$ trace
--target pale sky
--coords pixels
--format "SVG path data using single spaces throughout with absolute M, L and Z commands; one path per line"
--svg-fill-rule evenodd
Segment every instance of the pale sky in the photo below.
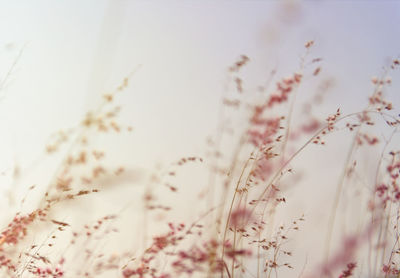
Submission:
M 304 42 L 310 39 L 316 40 L 315 54 L 325 58 L 326 71 L 338 78 L 351 96 L 360 95 L 359 84 L 370 85 L 361 81 L 379 72 L 386 58 L 399 55 L 400 39 L 398 28 L 400 24 L 400 3 L 395 1 L 292 1 L 287 5 L 288 13 L 284 13 L 285 6 L 276 1 L 55 1 L 0 1 L 2 74 L 8 69 L 21 47 L 25 47 L 7 90 L 1 113 L 13 118 L 13 126 L 25 121 L 18 116 L 30 112 L 30 119 L 45 128 L 52 128 L 51 121 L 38 122 L 47 115 L 52 115 L 56 127 L 66 124 L 75 114 L 82 114 L 98 96 L 114 87 L 116 83 L 139 64 L 144 66 L 135 79 L 137 86 L 126 101 L 133 106 L 132 117 L 145 117 L 161 132 L 158 113 L 165 113 L 164 122 L 179 122 L 185 112 L 190 112 L 190 117 L 200 118 L 203 110 L 214 111 L 223 87 L 224 71 L 240 54 L 246 54 L 265 71 L 277 64 L 283 75 L 297 66 Z M 209 125 L 200 124 L 200 135 L 207 131 Z M 183 129 L 190 125 L 189 120 L 181 125 Z M 39 109 L 42 113 L 33 113 Z
M 12 1 L 0 0 L 0 82 L 4 78 L 18 56 L 22 52 L 1 94 L 0 109 L 0 185 L 3 190 L 11 188 L 12 169 L 16 163 L 20 166 L 23 173 L 39 162 L 49 163 L 43 158 L 43 151 L 49 135 L 56 131 L 78 125 L 88 109 L 96 108 L 102 95 L 119 85 L 121 80 L 140 65 L 140 69 L 134 76 L 129 87 L 117 101 L 123 108 L 121 120 L 135 129 L 132 133 L 108 143 L 114 153 L 112 159 L 122 161 L 128 168 L 149 169 L 159 162 L 167 163 L 185 156 L 203 155 L 206 135 L 214 134 L 222 96 L 228 92 L 226 70 L 243 53 L 251 59 L 245 81 L 252 89 L 265 80 L 272 69 L 277 68 L 279 77 L 288 75 L 297 70 L 306 40 L 315 40 L 310 56 L 323 58 L 321 74 L 323 78 L 335 78 L 335 89 L 326 99 L 327 106 L 320 112 L 323 117 L 340 107 L 344 113 L 350 113 L 364 108 L 372 91 L 371 77 L 382 72 L 381 68 L 391 59 L 400 56 L 400 1 L 162 1 L 104 0 Z M 399 82 L 393 84 L 389 97 L 396 108 L 400 106 Z M 35 173 L 33 180 L 45 183 L 48 172 Z M 303 90 L 298 100 L 309 98 L 308 90 Z M 30 180 L 18 186 L 23 190 L 31 185 Z M 0 210 L 7 206 L 7 202 L 1 202 Z

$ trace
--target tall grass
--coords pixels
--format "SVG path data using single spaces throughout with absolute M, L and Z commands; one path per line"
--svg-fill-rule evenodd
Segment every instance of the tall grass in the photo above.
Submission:
M 385 96 L 400 65 L 396 58 L 383 70 L 382 75 L 371 79 L 371 92 L 366 109 L 344 115 L 339 107 L 319 119 L 313 110 L 324 105 L 321 101 L 331 85 L 325 82 L 314 97 L 301 104 L 297 97 L 305 84 L 321 82 L 322 59 L 313 55 L 313 41 L 308 41 L 296 72 L 280 77 L 275 70 L 267 77 L 268 82 L 253 92 L 240 74 L 252 61 L 244 54 L 227 69 L 230 91 L 222 101 L 217 133 L 209 139 L 204 156 L 190 155 L 171 162 L 169 166 L 156 169 L 141 182 L 141 204 L 115 204 L 109 214 L 81 223 L 80 217 L 91 212 L 91 201 L 101 198 L 103 191 L 109 194 L 126 190 L 118 186 L 120 176 L 130 182 L 124 166 L 106 162 L 108 151 L 94 145 L 96 137 L 111 134 L 122 136 L 135 130 L 119 121 L 120 108 L 114 101 L 128 88 L 135 72 L 124 78 L 112 93 L 103 96 L 103 102 L 95 111 L 91 111 L 73 128 L 54 134 L 45 148 L 46 156 L 57 156 L 56 171 L 43 173 L 49 176 L 49 183 L 31 186 L 20 201 L 21 211 L 9 216 L 9 223 L 3 223 L 0 241 L 0 268 L 4 277 L 219 277 L 400 277 L 398 223 L 400 156 L 397 131 L 400 121 L 396 107 Z M 188 197 L 179 179 L 186 172 L 197 168 L 207 169 L 208 184 L 200 192 L 190 189 L 196 197 Z M 133 205 L 141 220 L 134 231 L 124 231 Z M 329 166 L 334 173 L 341 169 L 334 188 L 322 175 Z M 320 183 L 307 188 L 301 180 L 304 175 L 316 176 Z M 345 157 L 341 165 L 331 165 L 328 160 L 332 151 Z M 314 201 L 313 211 L 305 211 L 298 204 Z M 86 203 L 90 204 L 76 215 L 66 213 Z M 199 177 L 190 174 L 184 180 L 187 187 Z M 332 198 L 321 200 L 321 189 L 329 192 Z M 177 217 L 197 213 L 199 207 L 202 212 L 195 217 Z M 341 142 L 341 137 L 350 138 L 346 147 Z M 315 151 L 312 158 L 308 157 L 310 149 Z M 107 181 L 108 188 L 97 186 Z M 299 114 L 297 107 L 307 108 Z M 189 211 L 175 213 L 183 207 Z

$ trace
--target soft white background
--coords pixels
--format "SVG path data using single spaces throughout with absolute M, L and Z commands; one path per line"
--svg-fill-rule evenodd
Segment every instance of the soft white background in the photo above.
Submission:
M 254 84 L 264 81 L 270 70 L 276 67 L 280 76 L 288 75 L 298 68 L 299 58 L 304 52 L 303 44 L 310 39 L 315 40 L 312 56 L 324 58 L 322 76 L 334 78 L 336 86 L 333 94 L 328 97 L 321 115 L 326 116 L 340 107 L 345 114 L 364 108 L 372 89 L 370 77 L 381 73 L 381 67 L 400 54 L 400 3 L 395 1 L 242 1 L 50 1 L 10 1 L 0 0 L 0 81 L 5 76 L 22 49 L 22 53 L 1 94 L 0 109 L 0 190 L 6 192 L 16 185 L 20 195 L 32 184 L 29 179 L 17 185 L 12 183 L 13 166 L 19 165 L 22 175 L 38 164 L 47 171 L 37 170 L 29 177 L 36 182 L 47 182 L 53 165 L 47 165 L 43 151 L 49 135 L 58 130 L 76 126 L 88 110 L 96 107 L 102 95 L 116 87 L 122 79 L 139 65 L 140 69 L 134 76 L 127 91 L 123 92 L 118 101 L 123 107 L 122 122 L 134 127 L 134 133 L 120 136 L 110 143 L 111 159 L 123 163 L 128 169 L 151 170 L 158 162 L 167 163 L 183 156 L 204 154 L 205 137 L 215 132 L 221 99 L 226 91 L 226 69 L 242 54 L 249 56 L 252 62 L 247 83 Z M 103 208 L 120 208 L 130 197 L 115 195 Z M 395 105 L 400 103 L 399 85 L 394 84 L 390 97 Z M 327 167 L 320 170 L 321 177 L 325 170 L 335 168 L 336 162 L 326 160 Z M 9 205 L 6 197 L 1 203 L 1 210 L 6 210 Z M 317 192 L 327 191 L 320 184 Z M 337 174 L 341 172 L 339 168 L 332 171 Z M 122 201 L 116 204 L 119 197 Z

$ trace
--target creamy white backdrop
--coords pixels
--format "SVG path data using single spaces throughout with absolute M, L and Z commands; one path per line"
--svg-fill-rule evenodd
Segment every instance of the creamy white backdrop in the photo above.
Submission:
M 251 58 L 251 66 L 246 79 L 249 85 L 264 81 L 271 69 L 277 67 L 279 75 L 284 76 L 297 69 L 304 43 L 311 39 L 316 41 L 313 56 L 324 58 L 322 75 L 335 78 L 335 93 L 328 96 L 326 104 L 331 110 L 325 108 L 320 112 L 323 116 L 340 107 L 345 114 L 364 108 L 371 90 L 370 77 L 379 73 L 390 57 L 397 57 L 400 53 L 400 3 L 395 1 L 315 1 L 311 2 L 289 1 L 99 1 L 1 1 L 0 2 L 0 81 L 18 58 L 17 62 L 1 94 L 0 109 L 0 170 L 1 192 L 15 192 L 16 203 L 31 184 L 45 184 L 50 178 L 48 174 L 55 166 L 42 154 L 48 136 L 55 131 L 77 125 L 88 109 L 96 108 L 102 95 L 117 86 L 123 78 L 139 65 L 140 69 L 134 76 L 127 91 L 122 94 L 118 101 L 123 107 L 121 121 L 134 127 L 133 133 L 113 138 L 106 142 L 110 148 L 110 159 L 138 172 L 151 170 L 158 162 L 167 163 L 188 155 L 203 155 L 206 136 L 215 132 L 221 99 L 226 90 L 226 69 L 243 53 Z M 130 197 L 116 192 L 110 199 L 100 202 L 102 209 L 98 213 L 120 208 Z M 12 183 L 13 166 L 17 164 L 25 178 L 17 184 Z M 9 209 L 8 197 L 0 204 L 1 210 Z M 391 94 L 392 101 L 400 105 L 400 94 Z M 204 183 L 203 177 L 198 177 L 192 186 L 197 187 Z M 327 167 L 334 168 L 337 162 L 327 161 Z M 392 92 L 398 92 L 399 85 L 394 83 Z M 298 208 L 307 210 L 302 203 Z M 1 218 L 8 219 L 8 215 L 2 214 Z M 187 193 L 193 191 L 188 184 Z

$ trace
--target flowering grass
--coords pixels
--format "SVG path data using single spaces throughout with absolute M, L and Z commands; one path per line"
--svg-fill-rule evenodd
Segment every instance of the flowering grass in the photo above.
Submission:
M 103 193 L 123 192 L 126 188 L 119 186 L 120 179 L 133 183 L 124 166 L 107 161 L 110 151 L 96 145 L 96 139 L 102 136 L 125 136 L 136 131 L 118 120 L 121 109 L 127 109 L 116 104 L 116 99 L 128 89 L 136 71 L 123 79 L 113 92 L 104 95 L 102 102 L 96 110 L 90 112 L 73 128 L 55 133 L 45 147 L 46 156 L 58 158 L 55 172 L 47 172 L 49 183 L 29 187 L 17 213 L 9 215 L 9 223 L 2 223 L 0 242 L 0 269 L 2 277 L 155 277 L 159 278 L 192 277 L 400 277 L 399 215 L 400 193 L 399 183 L 400 153 L 398 141 L 399 111 L 386 97 L 396 79 L 400 62 L 395 58 L 383 69 L 381 77 L 372 77 L 370 98 L 364 110 L 343 114 L 340 107 L 318 118 L 312 110 L 324 105 L 322 100 L 331 85 L 325 83 L 312 99 L 300 104 L 296 97 L 303 92 L 303 85 L 319 81 L 323 58 L 313 56 L 314 41 L 308 41 L 305 46 L 297 71 L 279 77 L 276 71 L 271 72 L 267 82 L 253 93 L 241 74 L 251 62 L 251 58 L 243 55 L 227 69 L 230 91 L 222 100 L 222 110 L 226 112 L 219 121 L 217 133 L 209 138 L 203 155 L 188 155 L 155 170 L 139 182 L 141 188 L 139 204 L 114 204 L 115 211 L 89 220 L 83 216 L 94 208 L 90 203 Z M 295 209 L 290 205 L 309 200 L 319 203 L 319 190 L 302 192 L 303 176 L 316 175 L 322 184 L 314 185 L 329 191 L 331 196 L 322 211 Z M 345 156 L 340 173 L 333 188 L 328 188 L 320 174 L 332 150 Z M 191 189 L 185 193 L 180 176 L 197 168 L 206 169 L 207 183 L 202 190 Z M 310 149 L 317 149 L 319 163 L 302 157 Z M 131 221 L 132 206 L 140 220 L 137 225 L 123 225 Z M 340 137 L 350 138 L 347 148 L 336 143 Z M 198 177 L 194 175 L 184 181 L 186 188 Z M 298 116 L 295 109 L 301 105 L 307 108 Z M 182 217 L 182 207 L 186 207 L 188 217 Z M 76 206 L 80 207 L 78 213 L 72 213 Z M 322 219 L 314 220 L 322 214 Z

